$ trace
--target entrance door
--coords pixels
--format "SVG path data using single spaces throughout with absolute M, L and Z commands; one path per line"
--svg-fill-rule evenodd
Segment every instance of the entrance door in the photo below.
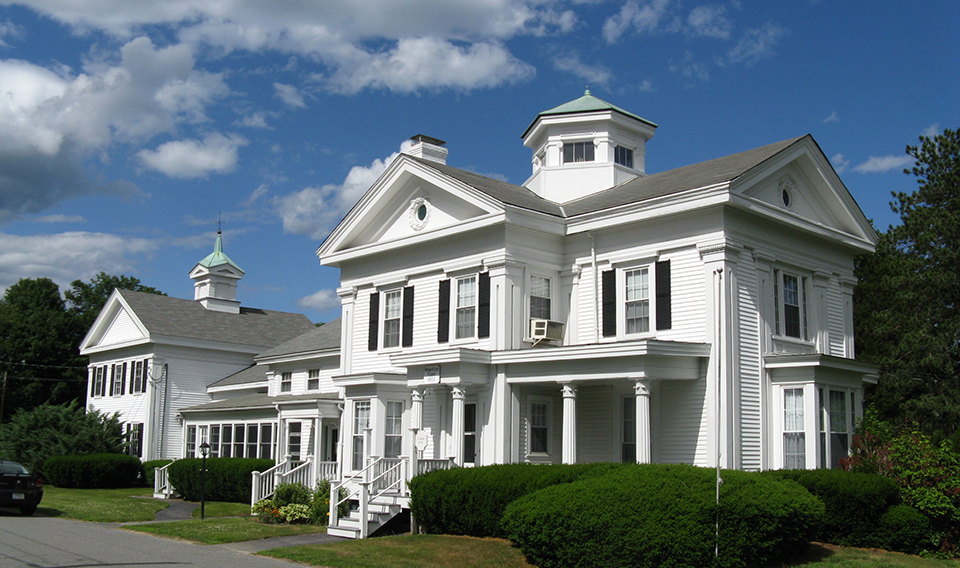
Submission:
M 476 441 L 477 419 L 477 404 L 473 403 L 468 403 L 464 405 L 464 464 L 476 464 Z

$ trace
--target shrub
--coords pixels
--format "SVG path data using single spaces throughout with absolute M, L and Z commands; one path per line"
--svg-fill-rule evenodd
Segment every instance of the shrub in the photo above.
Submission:
M 159 459 L 157 460 L 153 460 L 147 461 L 142 464 L 144 474 L 143 479 L 147 487 L 154 487 L 155 477 L 155 469 L 166 465 L 172 462 L 174 460 L 166 459 Z
M 287 523 L 302 523 L 308 521 L 310 512 L 310 509 L 308 505 L 299 503 L 290 503 L 279 508 L 279 514 L 285 519 Z
M 907 505 L 895 505 L 887 510 L 880 519 L 877 529 L 874 533 L 875 542 L 870 546 L 912 554 L 917 554 L 937 543 L 933 540 L 933 532 L 929 519 L 914 508 Z
M 130 487 L 138 484 L 141 471 L 141 464 L 138 457 L 121 454 L 108 453 L 102 454 L 56 456 L 48 458 L 44 465 L 50 483 L 58 487 L 73 488 L 111 488 Z
M 273 499 L 277 506 L 282 507 L 291 504 L 299 504 L 308 505 L 311 499 L 311 490 L 301 483 L 282 483 L 277 485 L 274 492 Z
M 243 503 L 249 503 L 252 487 L 252 471 L 265 471 L 274 465 L 273 460 L 249 458 L 207 458 L 206 500 Z M 201 497 L 201 476 L 202 458 L 186 458 L 175 461 L 168 470 L 170 483 L 185 500 L 199 501 Z
M 884 513 L 892 506 L 900 502 L 898 485 L 890 479 L 875 474 L 857 473 L 834 469 L 766 471 L 763 475 L 795 480 L 824 503 L 826 510 L 823 523 L 815 538 L 820 541 L 845 546 L 872 546 L 876 539 L 874 533 Z
M 256 516 L 260 522 L 270 524 L 281 522 L 283 521 L 283 517 L 280 512 L 280 511 L 273 499 L 262 499 L 254 504 L 251 509 L 251 513 Z
M 557 465 L 511 464 L 435 471 L 415 477 L 410 481 L 411 499 L 411 513 L 426 533 L 466 535 L 480 537 L 505 537 L 500 521 L 505 507 L 518 498 L 548 486 L 571 482 L 582 477 L 599 475 L 622 466 L 619 464 L 598 464 Z
M 309 505 L 310 505 L 309 522 L 315 524 L 326 525 L 329 520 L 329 510 L 331 489 L 330 480 L 319 480 L 316 488 L 311 497 Z M 339 505 L 338 514 L 341 518 L 347 516 L 349 512 L 349 502 L 344 502 Z M 347 496 L 347 490 L 341 486 L 338 490 L 339 501 Z
M 22 463 L 32 472 L 46 477 L 44 469 L 46 460 L 51 456 L 82 455 L 94 453 L 123 453 L 122 428 L 117 413 L 106 415 L 96 411 L 88 413 L 75 400 L 61 405 L 43 404 L 30 410 L 20 409 L 0 431 L 0 457 Z
M 811 539 L 823 514 L 823 504 L 796 483 L 742 472 L 724 472 L 719 511 L 719 558 L 715 558 L 717 515 L 715 471 L 689 466 L 633 465 L 618 468 L 602 476 L 546 488 L 516 500 L 507 507 L 502 519 L 508 538 L 517 544 L 531 562 L 542 568 L 566 566 L 595 567 L 715 566 L 729 568 L 757 565 L 790 558 Z

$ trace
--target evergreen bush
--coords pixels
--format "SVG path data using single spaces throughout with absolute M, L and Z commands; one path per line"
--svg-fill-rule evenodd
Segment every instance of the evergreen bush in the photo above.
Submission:
M 586 476 L 596 476 L 620 467 L 620 464 L 599 463 L 595 464 L 557 465 L 509 464 L 435 471 L 413 478 L 409 484 L 411 495 L 411 513 L 425 533 L 467 535 L 478 537 L 505 537 L 500 520 L 507 505 L 522 496 L 548 486 L 571 482 Z
M 207 458 L 206 500 L 243 503 L 249 503 L 252 489 L 252 471 L 264 471 L 274 466 L 274 461 L 270 459 L 242 458 Z M 186 458 L 175 461 L 168 470 L 170 483 L 185 500 L 199 501 L 201 497 L 201 476 L 202 458 Z
M 935 537 L 930 520 L 920 512 L 909 505 L 901 504 L 889 508 L 880 519 L 877 529 L 874 533 L 875 541 L 872 546 L 878 548 L 912 554 L 916 554 L 934 547 L 939 544 Z
M 518 545 L 531 562 L 542 568 L 569 566 L 614 568 L 618 567 L 707 566 L 738 568 L 789 559 L 805 546 L 814 534 L 825 510 L 823 504 L 796 483 L 742 472 L 724 472 L 719 509 L 719 541 L 715 538 L 718 519 L 715 470 L 676 465 L 630 465 L 611 470 L 605 475 L 549 487 L 515 500 L 505 510 L 502 523 L 508 538 Z
M 282 507 L 291 504 L 299 504 L 308 505 L 311 499 L 311 490 L 301 483 L 279 483 L 274 490 L 273 500 L 278 507 Z
M 141 472 L 141 464 L 139 458 L 123 454 L 106 453 L 100 454 L 53 456 L 48 458 L 44 464 L 44 469 L 51 484 L 58 487 L 71 488 L 113 488 L 130 487 L 138 484 Z
M 899 488 L 893 480 L 874 474 L 850 472 L 838 469 L 819 469 L 815 470 L 786 470 L 763 472 L 767 476 L 794 480 L 823 501 L 826 509 L 823 523 L 815 538 L 820 541 L 839 545 L 860 547 L 873 546 L 877 539 L 875 533 L 882 517 L 890 507 L 900 502 Z

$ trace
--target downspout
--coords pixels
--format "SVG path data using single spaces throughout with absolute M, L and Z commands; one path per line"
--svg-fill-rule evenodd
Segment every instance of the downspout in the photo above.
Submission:
M 167 419 L 167 409 L 168 377 L 168 363 L 163 365 L 162 377 L 163 381 L 163 388 L 160 403 L 160 416 L 157 449 L 158 447 L 158 459 L 163 459 L 164 442 L 165 436 L 165 427 Z
M 597 265 L 597 260 L 595 240 L 592 232 L 588 232 L 591 242 L 591 256 L 593 271 L 594 306 L 595 326 L 595 343 L 600 343 L 600 329 L 601 325 L 600 318 L 600 308 L 599 273 Z

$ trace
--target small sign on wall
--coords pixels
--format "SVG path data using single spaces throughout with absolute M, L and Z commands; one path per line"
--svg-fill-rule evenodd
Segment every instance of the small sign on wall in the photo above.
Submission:
M 426 431 L 420 430 L 416 435 L 415 446 L 418 451 L 421 452 L 425 451 L 428 445 L 428 435 Z
M 440 365 L 433 365 L 431 366 L 425 366 L 424 369 L 423 384 L 439 384 L 441 375 L 440 372 Z

